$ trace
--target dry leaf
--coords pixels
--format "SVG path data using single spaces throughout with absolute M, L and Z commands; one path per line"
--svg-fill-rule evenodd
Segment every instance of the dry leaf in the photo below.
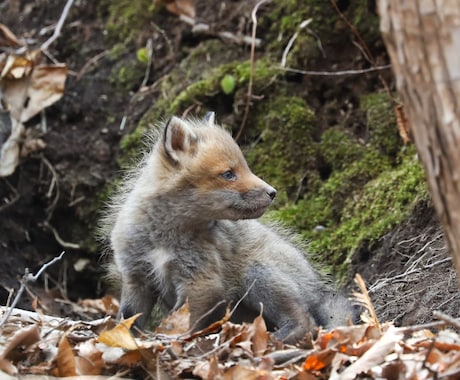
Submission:
M 258 315 L 260 316 L 256 317 L 252 325 L 253 335 L 251 339 L 252 343 L 252 350 L 256 356 L 262 356 L 265 352 L 267 348 L 268 338 L 268 334 L 265 322 L 262 316 Z
M 191 340 L 195 339 L 199 337 L 205 336 L 218 330 L 227 322 L 229 321 L 230 317 L 230 309 L 228 308 L 227 307 L 225 315 L 223 316 L 221 320 L 213 322 L 210 325 L 203 329 L 195 332 L 190 335 L 191 336 L 184 337 L 185 340 Z
M 394 351 L 397 344 L 404 336 L 403 332 L 392 326 L 390 326 L 380 339 L 356 361 L 347 368 L 343 372 L 340 376 L 340 380 L 354 380 L 358 374 L 366 372 L 373 367 L 384 362 L 385 356 Z
M 354 281 L 358 286 L 361 292 L 353 292 L 353 297 L 360 305 L 364 306 L 369 313 L 375 326 L 381 331 L 381 327 L 376 313 L 369 295 L 364 281 L 360 274 L 358 272 L 355 276 Z
M 248 368 L 241 365 L 237 365 L 232 367 L 226 371 L 223 378 L 226 380 L 268 380 L 273 378 L 268 371 Z
M 6 58 L 0 60 L 0 79 L 9 79 L 13 80 L 16 79 L 20 79 L 24 77 L 28 77 L 32 71 L 34 64 L 33 56 L 18 56 L 13 54 L 9 54 Z
M 396 116 L 396 120 L 400 137 L 402 138 L 404 144 L 406 145 L 411 141 L 410 134 L 410 124 L 406 116 L 406 114 L 403 105 L 399 105 L 393 108 Z
M 102 358 L 102 353 L 95 347 L 95 343 L 94 339 L 93 339 L 80 343 L 76 348 L 78 355 L 75 360 L 77 371 L 79 375 L 97 375 L 101 374 L 103 367 L 104 369 L 105 364 Z
M 86 299 L 78 301 L 78 305 L 82 306 L 85 310 L 90 309 L 94 309 L 99 312 L 108 315 L 115 315 L 118 313 L 119 305 L 118 301 L 111 295 L 107 295 L 99 299 Z
M 10 119 L 11 132 L 7 140 L 2 144 L 0 144 L 0 177 L 5 177 L 12 174 L 17 166 L 19 162 L 19 155 L 20 151 L 19 144 L 22 138 L 24 132 L 24 128 L 23 124 L 14 119 Z M 5 112 L 0 119 L 0 123 L 3 124 L 3 123 L 9 115 L 5 115 Z
M 318 352 L 311 353 L 313 354 L 308 355 L 303 364 L 303 369 L 306 371 L 319 371 L 324 368 L 330 365 L 337 351 L 330 349 L 322 351 Z
M 28 326 L 24 327 L 17 331 L 9 338 L 0 355 L 0 358 L 8 359 L 13 353 L 16 349 L 20 349 L 21 353 L 25 347 L 28 347 L 40 340 L 40 332 L 37 326 L 33 325 Z
M 67 339 L 66 335 L 63 335 L 59 343 L 58 348 L 57 360 L 58 370 L 59 376 L 76 376 L 77 374 L 76 368 L 75 357 L 72 347 Z
M 118 347 L 127 349 L 132 350 L 136 350 L 138 347 L 135 340 L 130 331 L 131 327 L 135 321 L 141 314 L 137 314 L 132 317 L 126 320 L 122 321 L 116 326 L 113 329 L 102 332 L 98 338 L 97 341 L 111 347 Z
M 178 335 L 186 333 L 190 328 L 190 314 L 189 305 L 187 302 L 177 310 L 172 313 L 160 323 L 160 324 L 154 332 L 169 335 Z
M 66 65 L 59 65 L 51 66 L 41 65 L 34 68 L 30 77 L 25 77 L 14 80 L 5 78 L 2 80 L 3 86 L 3 98 L 7 105 L 12 118 L 24 123 L 37 114 L 43 109 L 54 103 L 62 97 L 68 70 Z
M 155 0 L 155 5 L 161 5 L 163 4 L 168 11 L 178 16 L 183 15 L 194 19 L 196 14 L 193 0 Z
M 4 371 L 5 372 L 11 375 L 16 375 L 18 372 L 17 368 L 9 361 L 5 359 L 0 358 L 0 371 Z M 2 375 L 1 372 L 0 373 L 0 375 Z

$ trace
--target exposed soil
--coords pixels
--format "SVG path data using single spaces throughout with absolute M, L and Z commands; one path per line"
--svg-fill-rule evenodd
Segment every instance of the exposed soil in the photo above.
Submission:
M 160 27 L 167 31 L 175 55 L 166 54 L 168 47 L 161 35 L 155 36 L 159 57 L 144 89 L 140 92 L 138 87 L 120 89 L 110 80 L 112 68 L 128 57 L 111 58 L 109 51 L 114 45 L 105 34 L 98 2 L 81 1 L 74 5 L 62 34 L 49 52 L 58 61 L 67 63 L 71 71 L 63 98 L 46 110 L 46 128 L 42 128 L 45 119 L 37 117 L 27 124 L 28 135 L 42 138 L 47 147 L 25 158 L 12 176 L 0 180 L 0 304 L 7 304 L 8 289 L 18 287 L 18 281 L 28 267 L 33 274 L 45 263 L 65 249 L 65 259 L 48 270 L 48 287 L 59 289 L 59 296 L 73 300 L 100 297 L 107 291 L 103 278 L 104 269 L 91 237 L 97 217 L 91 206 L 97 201 L 94 196 L 113 178 L 117 170 L 118 144 L 122 136 L 132 130 L 142 115 L 158 95 L 150 85 L 180 62 L 180 57 L 186 55 L 189 48 L 197 44 L 199 38 L 190 33 L 190 27 L 175 16 L 162 10 Z M 449 258 L 438 222 L 430 205 L 421 204 L 412 217 L 381 239 L 377 245 L 361 248 L 354 264 L 355 271 L 361 273 L 367 282 L 378 314 L 383 321 L 393 320 L 402 325 L 432 321 L 432 310 L 440 310 L 457 317 L 460 304 L 457 279 Z M 14 1 L 0 3 L 0 22 L 10 27 L 15 34 L 42 42 L 50 35 L 40 36 L 39 31 L 57 21 L 64 5 L 58 0 Z M 343 115 L 350 93 L 357 94 L 372 84 L 365 76 L 342 83 L 319 79 L 309 90 L 318 92 L 318 103 L 313 105 L 326 125 L 334 112 Z M 248 18 L 252 7 L 226 1 L 226 22 L 220 22 L 212 7 L 197 9 L 199 16 L 209 24 L 232 30 L 239 15 Z M 59 304 L 50 302 L 58 293 L 43 292 L 46 276 L 19 302 L 21 307 L 30 308 L 33 295 L 39 294 L 42 308 L 48 313 L 65 313 Z M 354 59 L 340 47 L 327 46 L 328 55 L 340 63 Z M 350 119 L 350 129 L 359 135 L 365 133 L 359 122 Z M 146 41 L 141 41 L 130 48 L 132 55 Z M 66 248 L 62 241 L 79 245 L 80 249 Z M 125 115 L 128 121 L 122 131 L 119 127 Z

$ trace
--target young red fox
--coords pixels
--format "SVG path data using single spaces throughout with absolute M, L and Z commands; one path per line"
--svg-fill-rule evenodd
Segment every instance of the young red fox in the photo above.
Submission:
M 172 118 L 166 123 L 150 152 L 128 183 L 127 187 L 115 202 L 108 220 L 112 219 L 111 240 L 115 265 L 121 277 L 122 290 L 120 314 L 126 318 L 136 313 L 143 313 L 137 324 L 142 327 L 156 301 L 169 311 L 177 309 L 189 300 L 192 324 L 198 321 L 197 328 L 203 327 L 222 316 L 226 306 L 217 309 L 211 314 L 207 312 L 223 301 L 233 305 L 243 299 L 234 316 L 237 321 L 250 320 L 262 311 L 267 324 L 279 339 L 294 342 L 319 326 L 329 328 L 347 323 L 352 318 L 352 309 L 348 301 L 322 279 L 305 258 L 304 253 L 280 235 L 279 231 L 262 224 L 257 220 L 267 209 L 276 195 L 275 189 L 251 172 L 239 148 L 230 135 L 214 122 L 214 113 L 208 113 L 204 120 Z

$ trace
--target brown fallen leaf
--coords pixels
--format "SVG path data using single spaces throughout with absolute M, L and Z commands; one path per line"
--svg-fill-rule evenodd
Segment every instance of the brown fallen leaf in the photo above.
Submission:
M 3 99 L 6 103 L 13 119 L 23 122 L 27 121 L 37 114 L 43 109 L 53 104 L 62 97 L 68 70 L 66 65 L 61 64 L 59 65 L 41 65 L 34 67 L 30 76 L 12 80 L 6 78 L 2 79 L 3 89 Z
M 172 13 L 178 16 L 183 15 L 194 19 L 196 14 L 193 0 L 155 0 L 155 5 L 164 5 L 167 10 Z
M 404 144 L 407 145 L 411 140 L 410 134 L 411 128 L 409 121 L 407 118 L 404 107 L 402 104 L 401 104 L 394 107 L 394 111 L 396 116 L 396 120 L 399 134 L 402 139 Z
M 77 374 L 76 368 L 75 357 L 72 347 L 69 342 L 65 334 L 64 334 L 61 339 L 58 346 L 58 353 L 56 358 L 57 362 L 57 368 L 59 376 L 76 376 Z
M 19 354 L 19 355 L 28 347 L 40 340 L 40 332 L 39 328 L 35 325 L 28 325 L 28 326 L 21 328 L 17 331 L 10 337 L 7 340 L 7 342 L 2 351 L 0 355 L 0 359 L 12 359 Z
M 259 316 L 255 318 L 252 325 L 253 331 L 253 336 L 251 337 L 252 345 L 252 350 L 256 356 L 261 356 L 265 353 L 267 349 L 268 339 L 268 334 L 266 324 L 262 316 Z
M 137 314 L 132 317 L 117 324 L 113 329 L 102 332 L 97 339 L 97 342 L 106 344 L 107 346 L 124 348 L 130 350 L 136 350 L 138 346 L 135 340 L 130 331 L 131 327 L 135 321 L 141 314 Z
M 319 371 L 326 367 L 330 365 L 336 353 L 336 351 L 332 349 L 327 349 L 327 350 L 312 353 L 312 354 L 308 355 L 303 364 L 303 369 L 306 371 Z
M 236 365 L 232 367 L 225 371 L 223 379 L 228 380 L 268 380 L 275 379 L 271 375 L 269 371 L 257 369 L 248 368 L 244 366 L 240 365 Z
M 118 302 L 112 295 L 107 295 L 103 297 L 98 299 L 85 299 L 78 301 L 78 305 L 82 306 L 86 311 L 89 309 L 93 309 L 107 315 L 111 315 L 113 316 L 117 315 L 119 306 Z
M 18 79 L 29 76 L 32 71 L 34 64 L 33 57 L 27 55 L 21 56 L 16 55 L 12 54 L 7 55 L 3 54 L 0 58 L 0 79 Z
M 100 375 L 105 365 L 104 361 L 102 359 L 102 353 L 96 348 L 94 339 L 93 339 L 82 342 L 75 348 L 78 354 L 76 358 L 75 357 L 76 368 L 79 375 Z
M 388 329 L 376 343 L 368 350 L 355 362 L 345 369 L 340 376 L 340 380 L 354 380 L 358 374 L 367 372 L 371 368 L 384 362 L 386 355 L 395 350 L 395 346 L 403 339 L 404 333 L 391 325 Z
M 157 333 L 169 335 L 178 335 L 186 333 L 190 328 L 190 311 L 188 302 L 187 302 L 177 310 L 172 313 L 162 321 L 155 331 Z

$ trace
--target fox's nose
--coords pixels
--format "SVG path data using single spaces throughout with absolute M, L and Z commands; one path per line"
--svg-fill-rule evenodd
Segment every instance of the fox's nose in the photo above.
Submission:
M 266 191 L 269 197 L 273 200 L 275 198 L 277 191 L 273 187 L 269 187 Z

